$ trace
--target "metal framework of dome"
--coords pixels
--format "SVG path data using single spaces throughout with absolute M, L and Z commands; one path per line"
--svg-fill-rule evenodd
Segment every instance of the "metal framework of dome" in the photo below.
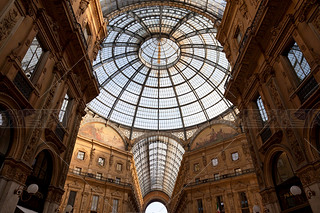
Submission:
M 217 30 L 215 24 L 207 18 L 197 13 L 181 8 L 160 5 L 133 9 L 117 15 L 108 23 L 108 37 L 103 41 L 102 47 L 93 66 L 98 78 L 101 94 L 87 106 L 94 112 L 107 119 L 132 128 L 152 130 L 164 130 L 185 129 L 213 119 L 230 108 L 232 104 L 223 97 L 225 80 L 230 71 L 230 67 L 219 43 L 215 37 Z
M 184 152 L 184 149 L 179 143 L 172 139 L 164 136 L 153 136 L 143 139 L 135 144 L 132 149 L 133 154 L 137 171 L 141 192 L 143 196 L 147 195 L 149 192 L 157 190 L 162 191 L 171 197 L 178 173 Z

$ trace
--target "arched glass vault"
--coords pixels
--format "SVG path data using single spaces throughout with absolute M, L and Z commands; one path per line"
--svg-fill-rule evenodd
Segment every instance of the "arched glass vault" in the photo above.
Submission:
M 221 46 L 215 37 L 217 32 L 217 26 L 221 20 L 226 1 L 220 0 L 199 1 L 193 0 L 152 1 L 132 0 L 128 1 L 114 0 L 101 0 L 102 10 L 108 24 L 108 35 L 101 45 L 102 48 L 93 64 L 94 69 L 98 78 L 100 93 L 88 106 L 90 110 L 110 121 L 118 124 L 127 129 L 131 129 L 129 139 L 136 133 L 148 130 L 165 131 L 170 130 L 174 134 L 183 132 L 185 140 L 199 124 L 209 123 L 214 119 L 226 114 L 233 110 L 231 103 L 224 98 L 224 85 L 230 72 L 230 67 Z M 135 143 L 132 149 L 142 195 L 146 195 L 150 192 L 159 190 L 171 197 L 184 151 L 183 147 L 176 141 L 168 137 L 160 136 L 155 134 L 155 136 L 148 137 Z M 235 112 L 229 114 L 235 117 Z
M 132 128 L 154 130 L 164 130 L 183 129 L 209 121 L 231 108 L 231 103 L 223 97 L 225 80 L 230 71 L 230 67 L 219 43 L 215 37 L 217 30 L 215 24 L 207 18 L 194 12 L 180 8 L 165 6 L 150 6 L 135 9 L 119 14 L 109 21 L 107 38 L 105 40 L 94 64 L 95 71 L 98 77 L 100 92 L 99 96 L 89 104 L 89 108 L 96 113 L 107 119 Z
M 152 136 L 141 140 L 134 145 L 132 149 L 142 195 L 143 196 L 147 195 L 149 192 L 157 190 L 162 191 L 170 197 L 172 193 L 184 152 L 185 152 L 183 148 L 179 143 L 172 139 L 164 136 Z

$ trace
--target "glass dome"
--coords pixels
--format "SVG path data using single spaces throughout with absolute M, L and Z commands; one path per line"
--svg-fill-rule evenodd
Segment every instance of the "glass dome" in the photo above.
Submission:
M 210 120 L 220 115 L 231 107 L 231 103 L 223 97 L 225 80 L 230 71 L 229 65 L 221 46 L 215 37 L 217 29 L 214 23 L 206 17 L 189 10 L 161 5 L 133 9 L 115 16 L 108 24 L 108 35 L 102 45 L 102 49 L 98 54 L 93 66 L 98 78 L 100 90 L 100 95 L 88 104 L 89 109 L 111 121 L 133 128 L 153 130 L 166 130 L 181 129 L 197 125 Z

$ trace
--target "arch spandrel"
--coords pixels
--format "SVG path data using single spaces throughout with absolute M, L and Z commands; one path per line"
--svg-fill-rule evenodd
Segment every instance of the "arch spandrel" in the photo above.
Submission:
M 98 141 L 110 146 L 117 148 L 121 150 L 126 150 L 126 144 L 120 134 L 110 126 L 103 124 L 105 123 L 97 122 L 90 122 L 92 123 L 87 123 L 81 126 L 78 135 Z

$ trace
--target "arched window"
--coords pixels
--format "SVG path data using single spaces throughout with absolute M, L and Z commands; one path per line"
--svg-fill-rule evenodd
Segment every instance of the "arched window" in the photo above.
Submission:
M 4 162 L 6 156 L 9 150 L 10 146 L 12 142 L 13 136 L 13 124 L 9 114 L 7 111 L 0 107 L 0 169 L 1 169 Z
M 273 162 L 273 179 L 280 206 L 282 210 L 295 209 L 299 209 L 299 212 L 303 213 L 306 212 L 312 212 L 309 205 L 301 183 L 299 178 L 295 175 L 292 166 L 288 157 L 286 153 L 283 152 L 278 154 L 275 158 Z M 294 195 L 290 192 L 290 188 L 295 185 L 301 188 L 302 194 L 300 195 Z
M 42 212 L 47 195 L 49 186 L 51 181 L 52 173 L 52 168 L 53 166 L 51 157 L 50 153 L 46 150 L 43 151 L 38 154 L 38 155 L 35 159 L 32 165 L 32 172 L 28 177 L 26 182 L 26 186 L 29 186 L 31 184 L 37 184 L 39 188 L 38 192 L 35 194 L 31 196 L 30 201 L 28 198 L 29 194 L 25 193 L 22 195 L 27 197 L 20 199 L 18 205 L 37 212 Z M 25 202 L 23 200 L 29 200 Z

